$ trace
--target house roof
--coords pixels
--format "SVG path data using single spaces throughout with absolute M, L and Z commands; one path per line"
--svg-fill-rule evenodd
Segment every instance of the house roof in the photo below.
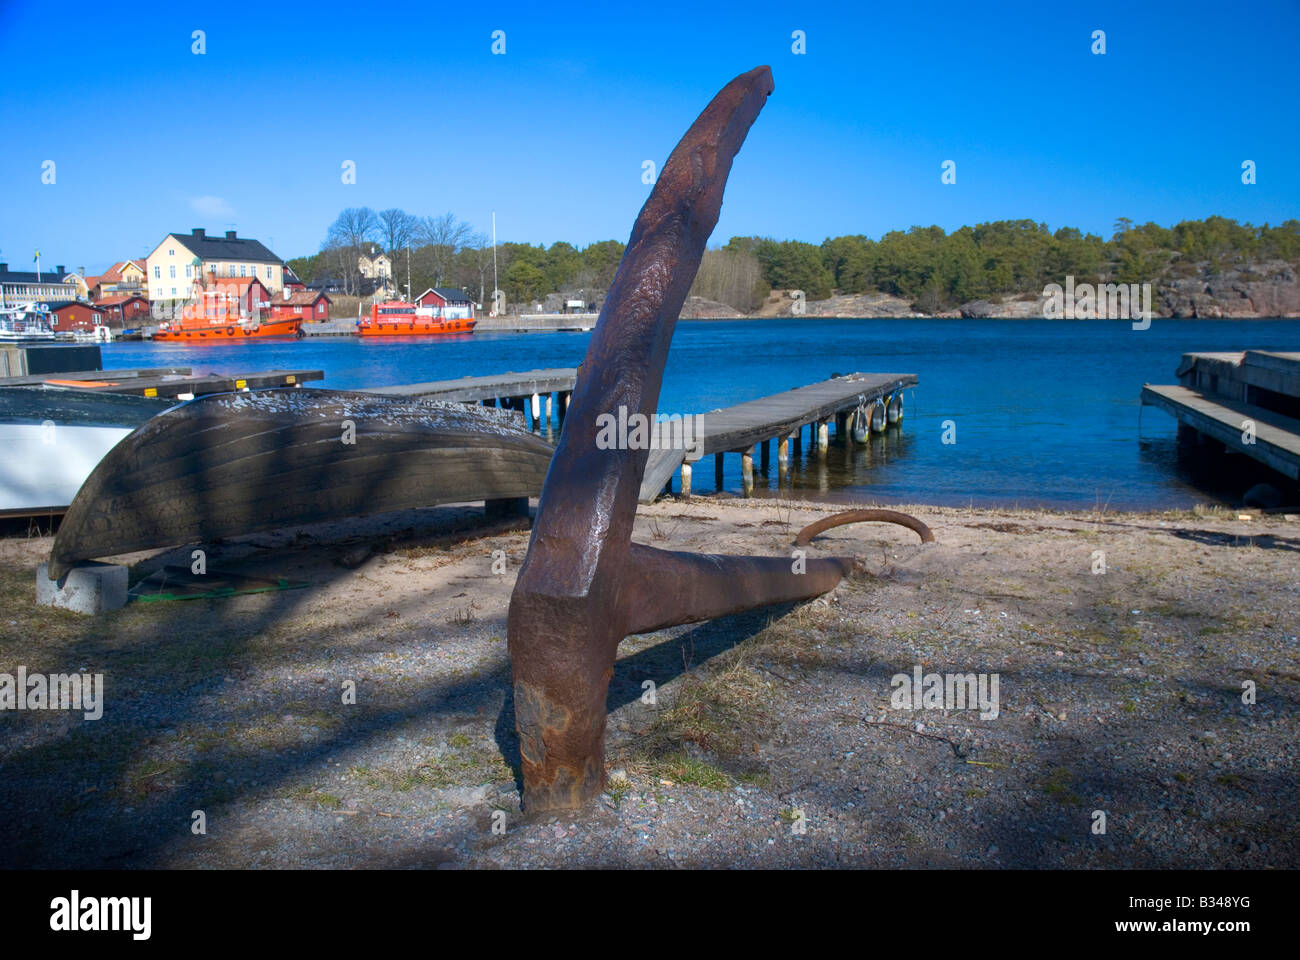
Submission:
M 332 299 L 322 291 L 295 291 L 287 299 L 282 296 L 271 300 L 272 306 L 283 304 L 299 306 L 313 305 L 318 300 L 323 298 L 328 302 L 332 303 Z
M 103 276 L 87 276 L 83 278 L 88 289 L 92 289 L 103 281 Z
M 133 265 L 144 274 L 145 271 L 144 261 L 140 260 L 117 261 L 107 270 L 100 277 L 96 278 L 99 282 L 106 283 L 116 283 L 122 280 L 123 272 L 129 265 Z M 87 277 L 88 285 L 91 278 Z
M 242 295 L 254 282 L 265 289 L 265 286 L 258 277 L 214 277 L 209 275 L 207 279 L 207 286 L 217 288 L 234 288 Z
M 145 298 L 139 294 L 113 294 L 99 299 L 95 304 L 101 307 L 116 306 L 132 300 L 138 300 L 145 301 Z
M 6 266 L 0 273 L 0 282 L 11 283 L 63 283 L 63 277 L 67 274 L 59 274 L 54 271 L 42 270 L 39 277 L 35 271 L 11 271 Z
M 231 236 L 221 237 L 213 237 L 193 232 L 187 233 L 173 232 L 166 236 L 173 238 L 196 256 L 204 260 L 219 260 L 257 262 L 281 264 L 282 260 L 259 241 L 252 239 Z
M 417 301 L 421 299 L 431 292 L 442 298 L 445 301 L 449 303 L 473 303 L 472 299 L 462 290 L 458 288 L 439 287 L 427 289 L 415 298 Z
M 95 304 L 87 302 L 74 300 L 63 300 L 59 301 L 53 301 L 48 304 L 48 308 L 52 313 L 70 307 L 82 307 L 93 310 L 101 310 L 102 308 Z

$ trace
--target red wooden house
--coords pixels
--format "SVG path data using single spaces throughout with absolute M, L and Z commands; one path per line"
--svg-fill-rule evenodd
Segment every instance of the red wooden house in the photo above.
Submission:
M 473 300 L 459 288 L 441 288 L 430 288 L 416 298 L 414 302 L 420 307 L 434 308 L 436 315 L 451 319 L 458 318 L 473 319 Z
M 79 331 L 89 331 L 103 324 L 103 310 L 97 305 L 79 301 L 57 301 L 49 304 L 51 328 L 56 332 Z
M 270 304 L 271 318 L 276 318 L 300 315 L 304 321 L 325 321 L 329 319 L 329 310 L 332 300 L 322 291 L 303 291 L 290 292 L 287 286 L 280 296 L 273 298 Z M 285 297 L 284 292 L 289 292 L 289 296 Z
M 147 299 L 140 295 L 116 294 L 102 297 L 95 305 L 103 310 L 104 322 L 121 327 L 126 326 L 139 316 L 147 319 L 149 314 L 149 305 Z
M 268 310 L 272 297 L 267 287 L 257 277 L 217 277 L 210 275 L 206 278 L 205 284 L 207 289 L 238 296 L 240 314 L 252 315 L 256 309 Z

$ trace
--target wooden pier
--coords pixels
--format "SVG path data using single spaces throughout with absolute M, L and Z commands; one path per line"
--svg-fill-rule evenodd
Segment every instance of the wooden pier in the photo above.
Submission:
M 476 331 L 489 332 L 586 332 L 593 329 L 600 314 L 594 313 L 575 313 L 571 314 L 525 314 L 513 316 L 489 317 L 481 316 L 477 318 Z
M 1177 371 L 1179 385 L 1143 385 L 1140 403 L 1164 409 L 1178 420 L 1178 440 L 1185 448 L 1204 444 L 1207 438 L 1220 444 L 1225 451 L 1248 455 L 1293 480 L 1300 479 L 1300 354 L 1248 350 L 1234 353 L 1186 353 Z
M 684 449 L 651 449 L 640 493 L 641 502 L 652 502 L 671 481 L 672 475 L 680 469 L 680 491 L 683 498 L 691 496 L 694 462 L 712 453 L 715 459 L 715 484 L 721 489 L 724 453 L 741 455 L 742 489 L 747 497 L 754 486 L 754 461 L 757 453 L 761 473 L 769 472 L 772 442 L 776 443 L 779 480 L 788 474 L 790 456 L 802 457 L 804 429 L 808 429 L 808 442 L 821 458 L 827 455 L 833 422 L 835 440 L 851 443 L 858 408 L 863 410 L 861 428 L 879 433 L 902 417 L 902 389 L 918 384 L 916 375 L 903 373 L 853 373 L 699 415 L 691 420 L 699 426 Z
M 394 397 L 425 397 L 444 401 L 475 402 L 521 411 L 530 429 L 543 433 L 559 429 L 577 380 L 578 368 L 553 368 L 449 380 L 368 389 L 362 392 Z
M 142 370 L 92 371 L 7 378 L 0 379 L 0 386 L 28 386 L 43 385 L 47 387 L 97 393 L 131 394 L 140 396 L 188 399 L 209 394 L 283 387 L 301 387 L 304 382 L 323 380 L 325 374 L 319 370 L 291 370 L 260 372 L 234 375 L 190 375 L 190 368 L 170 368 L 166 370 L 152 369 Z

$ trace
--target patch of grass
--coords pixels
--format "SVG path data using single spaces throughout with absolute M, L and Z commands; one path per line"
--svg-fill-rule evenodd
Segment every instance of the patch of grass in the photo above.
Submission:
M 329 809 L 339 809 L 342 805 L 342 800 L 338 796 L 324 792 L 313 786 L 307 785 L 303 785 L 282 790 L 277 795 L 284 799 L 315 803 Z
M 1077 805 L 1082 801 L 1073 793 L 1074 776 L 1067 768 L 1059 767 L 1051 771 L 1042 786 L 1044 792 L 1064 804 Z
M 374 789 L 404 792 L 420 787 L 439 789 L 460 786 L 475 786 L 513 780 L 513 771 L 498 752 L 488 750 L 455 751 L 431 757 L 409 769 L 357 767 L 350 771 L 351 775 Z
M 682 752 L 657 759 L 652 768 L 652 775 L 658 778 L 668 779 L 678 783 L 697 786 L 713 790 L 726 790 L 733 786 L 733 780 L 726 772 L 701 759 Z

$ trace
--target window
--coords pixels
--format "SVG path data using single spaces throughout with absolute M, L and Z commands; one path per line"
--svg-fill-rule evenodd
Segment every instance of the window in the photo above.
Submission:
M 192 266 L 187 264 L 185 268 L 185 275 L 187 279 L 192 277 L 191 269 L 192 271 Z
M 268 280 L 272 279 L 272 268 L 269 264 L 266 268 L 266 276 Z
M 174 298 L 177 294 L 177 290 L 176 286 L 171 288 L 171 294 Z
M 161 279 L 161 270 L 160 266 L 154 266 L 154 275 L 155 279 Z
M 163 287 L 155 287 L 155 295 L 156 299 L 161 299 L 163 296 Z
M 239 277 L 246 277 L 246 265 L 241 264 L 239 270 Z
M 176 279 L 176 267 L 174 264 L 169 266 L 169 275 L 171 279 Z
M 235 277 L 235 264 L 229 264 L 227 273 L 228 277 Z
M 169 249 L 168 254 L 169 257 L 174 257 L 175 255 L 175 250 L 173 249 Z
M 209 272 L 216 275 L 217 271 L 217 265 L 214 263 L 209 263 L 208 268 Z

